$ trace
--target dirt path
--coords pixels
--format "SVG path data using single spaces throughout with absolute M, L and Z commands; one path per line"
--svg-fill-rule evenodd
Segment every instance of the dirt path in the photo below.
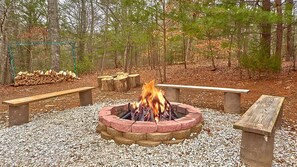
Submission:
M 286 97 L 283 109 L 284 109 L 284 119 L 292 125 L 293 123 L 292 129 L 296 128 L 297 112 L 297 72 L 287 72 L 290 70 L 284 70 L 277 74 L 272 74 L 260 77 L 260 79 L 249 79 L 246 77 L 240 79 L 240 74 L 238 70 L 221 66 L 215 71 L 211 71 L 209 67 L 199 67 L 196 65 L 189 65 L 188 69 L 183 69 L 183 65 L 177 65 L 173 66 L 169 66 L 167 71 L 168 71 L 167 83 L 176 84 L 225 87 L 249 89 L 252 92 L 242 95 L 242 111 L 245 111 L 263 94 L 282 96 Z M 97 73 L 79 76 L 81 79 L 74 82 L 66 82 L 54 84 L 31 86 L 14 87 L 10 86 L 0 86 L 0 101 L 22 97 L 30 96 L 45 93 L 74 88 L 85 86 L 92 86 L 97 87 L 97 81 L 96 79 Z M 194 90 L 181 90 L 181 102 L 187 103 L 195 106 L 211 108 L 222 110 L 223 108 L 223 93 L 219 92 Z M 54 98 L 30 104 L 30 110 L 32 114 L 39 112 L 48 112 L 54 110 L 63 110 L 67 108 L 72 108 L 79 105 L 79 99 L 77 94 L 76 94 Z M 141 92 L 141 88 L 135 88 L 125 93 L 111 92 L 102 92 L 97 88 L 93 92 L 93 98 L 95 102 L 99 102 L 105 99 L 120 99 L 124 98 L 126 99 L 137 100 Z M 145 67 L 134 71 L 135 72 L 140 73 L 142 82 L 146 82 L 151 80 L 157 78 L 156 71 L 155 71 Z M 6 121 L 8 106 L 1 104 L 0 107 L 0 120 Z M 112 74 L 121 69 L 116 69 L 114 70 L 106 70 L 104 74 Z

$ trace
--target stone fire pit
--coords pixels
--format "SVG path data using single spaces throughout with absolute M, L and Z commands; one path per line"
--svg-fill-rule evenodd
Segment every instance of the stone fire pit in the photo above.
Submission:
M 114 140 L 118 144 L 123 144 L 130 145 L 134 143 L 143 146 L 156 146 L 160 144 L 176 144 L 181 142 L 188 138 L 193 138 L 197 136 L 202 129 L 202 125 L 203 119 L 200 110 L 192 106 L 180 103 L 171 103 L 172 107 L 176 111 L 178 118 L 174 120 L 154 122 L 142 121 L 134 121 L 121 118 L 128 109 L 128 105 L 121 105 L 109 107 L 103 107 L 99 112 L 99 120 L 98 125 L 96 131 L 101 134 L 101 138 L 108 140 Z

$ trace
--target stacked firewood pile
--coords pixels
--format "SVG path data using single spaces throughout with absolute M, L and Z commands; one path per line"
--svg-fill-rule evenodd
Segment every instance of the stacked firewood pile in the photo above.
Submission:
M 98 79 L 98 87 L 103 91 L 112 91 L 125 92 L 132 88 L 139 86 L 140 86 L 140 75 L 138 74 L 130 74 L 122 72 L 119 72 L 115 74 L 117 75 L 109 76 L 99 76 Z
M 45 84 L 61 82 L 66 81 L 75 81 L 73 80 L 77 79 L 76 74 L 70 71 L 63 71 L 57 72 L 53 70 L 49 70 L 44 72 L 39 70 L 37 70 L 32 73 L 26 72 L 28 71 L 23 72 L 19 72 L 15 78 L 14 86 L 21 86 L 26 85 L 24 86 L 35 85 Z

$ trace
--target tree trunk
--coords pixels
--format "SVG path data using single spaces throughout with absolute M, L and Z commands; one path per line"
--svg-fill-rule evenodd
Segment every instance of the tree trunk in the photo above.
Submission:
M 49 40 L 52 42 L 57 42 L 60 40 L 59 31 L 59 26 L 58 7 L 58 0 L 48 0 L 48 17 L 49 21 L 48 26 L 49 36 Z M 50 46 L 51 64 L 51 69 L 58 71 L 60 70 L 60 65 L 59 61 L 60 55 L 60 46 L 55 44 Z
M 186 50 L 185 57 L 186 55 L 185 60 L 185 70 L 187 67 L 187 63 L 189 56 L 191 59 L 192 49 L 192 42 L 193 40 L 191 36 L 190 35 L 187 39 L 186 48 Z
M 134 48 L 133 43 L 129 45 L 129 58 L 128 69 L 128 73 L 131 73 L 133 65 L 133 59 L 132 55 L 133 57 Z
M 28 45 L 28 47 L 26 49 L 26 69 L 27 71 L 31 71 L 32 69 L 32 45 Z M 31 39 L 30 40 L 31 42 Z
M 88 47 L 88 52 L 92 54 L 93 54 L 93 40 L 94 32 L 95 16 L 94 7 L 93 0 L 90 0 L 91 15 L 90 30 L 89 42 Z
M 164 1 L 162 0 L 162 4 L 163 16 L 163 81 L 166 82 L 166 64 L 167 48 L 167 31 L 166 27 L 167 29 L 166 24 L 166 4 L 165 0 Z
M 261 38 L 261 42 L 262 52 L 264 56 L 270 57 L 271 45 L 271 24 L 263 20 L 263 23 L 261 25 L 261 33 L 262 37 Z M 270 0 L 262 0 L 263 5 L 261 10 L 269 12 L 271 11 L 270 7 L 271 8 Z
M 130 50 L 129 52 L 130 48 L 130 36 L 129 34 L 127 41 L 127 42 L 124 53 L 124 72 L 127 72 L 128 70 L 129 56 L 129 54 Z
M 233 38 L 233 34 L 231 34 L 230 37 L 230 41 L 228 53 L 228 67 L 231 67 L 231 60 L 232 50 Z
M 236 56 L 238 60 L 239 63 L 238 64 L 240 67 L 240 60 L 242 53 L 242 42 L 243 38 L 242 31 L 242 25 L 239 23 L 235 23 L 235 24 L 237 28 L 236 38 L 237 42 L 237 47 Z
M 212 71 L 215 71 L 216 69 L 216 67 L 214 57 L 213 49 L 211 41 L 211 37 L 209 35 L 208 37 L 208 45 L 210 53 L 211 60 L 212 62 L 212 69 L 213 67 Z
M 275 57 L 276 55 L 281 63 L 281 59 L 282 43 L 283 34 L 282 17 L 282 11 L 281 0 L 277 0 L 275 1 L 276 5 L 277 13 L 279 17 L 279 21 L 277 25 L 276 32 L 276 44 Z
M 293 56 L 293 40 L 292 36 L 293 38 L 292 29 L 292 25 L 293 19 L 292 21 L 293 13 L 292 15 L 293 11 L 293 0 L 287 0 L 286 3 L 286 13 L 290 13 L 285 17 L 289 18 L 289 22 L 286 24 L 288 24 L 287 27 L 287 38 L 286 55 L 286 61 L 289 61 Z
M 114 60 L 115 66 L 115 68 L 118 68 L 119 67 L 118 62 L 118 51 L 116 50 L 114 54 L 115 54 Z
M 107 34 L 108 28 L 109 18 L 109 14 L 108 10 L 109 0 L 108 0 L 106 5 L 105 12 L 106 16 L 105 14 L 105 21 L 104 36 L 104 48 L 103 55 L 101 61 L 101 66 L 100 75 L 103 75 L 104 65 L 105 58 L 107 53 Z
M 295 50 L 294 39 L 295 39 L 293 35 L 292 40 L 293 41 L 292 44 L 293 46 L 292 47 L 293 61 L 293 71 L 296 71 L 296 57 Z M 296 30 L 296 29 L 295 25 L 293 29 L 293 34 L 295 34 Z
M 1 82 L 2 84 L 6 84 L 11 83 L 10 80 L 9 69 L 10 65 L 9 67 L 9 61 L 7 49 L 7 39 L 6 32 L 1 32 L 2 36 L 2 41 L 0 41 L 1 46 L 0 50 L 1 48 L 1 56 L 0 54 L 1 58 L 1 62 L 4 62 L 2 63 L 1 64 Z
M 82 0 L 79 2 L 81 2 L 80 19 L 79 32 L 78 30 L 79 34 L 78 32 L 79 37 L 78 46 L 78 58 L 80 61 L 83 60 L 84 53 L 85 49 L 85 38 L 87 26 L 86 23 L 87 25 L 87 21 L 86 4 L 86 0 Z

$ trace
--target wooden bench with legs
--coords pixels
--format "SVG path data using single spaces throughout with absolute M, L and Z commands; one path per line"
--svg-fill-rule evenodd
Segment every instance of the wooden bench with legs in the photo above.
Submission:
M 76 93 L 79 93 L 80 103 L 81 106 L 85 106 L 91 104 L 92 104 L 92 94 L 91 90 L 95 88 L 93 87 L 82 87 L 80 88 L 79 88 L 50 93 L 38 95 L 27 97 L 3 101 L 3 104 L 8 104 L 9 106 L 9 126 L 15 125 L 19 125 L 30 122 L 29 121 L 29 103 L 42 100 L 60 96 L 65 95 Z
M 223 88 L 215 87 L 197 86 L 181 85 L 161 84 L 157 84 L 158 87 L 165 88 L 165 92 L 166 96 L 170 101 L 174 101 L 179 102 L 180 89 L 196 89 L 205 90 L 216 91 L 220 91 L 224 92 L 224 111 L 230 113 L 240 113 L 241 109 L 240 108 L 240 101 L 241 93 L 248 93 L 249 91 L 250 90 L 243 89 Z
M 275 132 L 275 128 L 280 127 L 282 116 L 282 105 L 285 97 L 270 96 L 266 95 L 262 95 L 242 116 L 239 121 L 234 124 L 234 129 L 242 129 L 242 136 L 240 152 L 240 156 L 242 161 L 247 164 L 254 167 L 271 167 L 273 158 L 274 140 Z

